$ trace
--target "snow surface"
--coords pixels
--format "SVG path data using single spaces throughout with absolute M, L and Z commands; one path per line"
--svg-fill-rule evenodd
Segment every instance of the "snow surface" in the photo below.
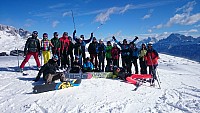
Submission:
M 24 76 L 20 73 L 14 71 L 17 69 L 18 65 L 17 57 L 13 56 L 4 56 L 0 57 L 0 113 L 151 113 L 185 113 L 200 113 L 200 73 L 199 71 L 200 67 L 200 63 L 193 61 L 177 57 L 161 54 L 160 53 L 160 57 L 158 69 L 158 74 L 161 81 L 161 85 L 162 89 L 158 89 L 158 84 L 156 88 L 150 87 L 147 83 L 141 86 L 137 91 L 132 91 L 135 87 L 134 85 L 123 82 L 119 80 L 107 79 L 102 78 L 98 79 L 84 79 L 80 86 L 70 88 L 61 90 L 47 92 L 39 94 L 32 94 L 32 87 L 37 84 L 41 84 L 43 82 L 35 83 L 32 81 L 37 75 L 38 71 L 32 70 L 32 66 L 36 65 L 34 59 L 30 59 L 26 65 L 25 72 L 30 74 L 28 76 Z M 19 56 L 20 62 L 24 59 Z M 31 69 L 29 66 L 30 63 Z

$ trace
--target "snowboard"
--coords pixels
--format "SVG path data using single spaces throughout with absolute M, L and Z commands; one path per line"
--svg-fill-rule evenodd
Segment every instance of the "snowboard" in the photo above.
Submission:
M 81 79 L 76 79 L 72 80 L 64 82 L 53 83 L 49 84 L 45 84 L 37 85 L 33 87 L 33 93 L 38 94 L 36 93 L 41 93 L 51 91 L 63 89 L 75 86 L 79 86 L 81 82 Z
M 66 72 L 64 73 L 66 78 L 71 79 L 91 79 L 92 78 L 92 74 L 88 73 L 68 73 Z
M 92 78 L 112 78 L 113 76 L 113 72 L 87 72 L 90 73 L 92 76 Z

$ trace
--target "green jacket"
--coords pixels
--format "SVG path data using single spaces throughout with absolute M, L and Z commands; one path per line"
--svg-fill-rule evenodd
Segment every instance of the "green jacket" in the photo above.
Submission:
M 51 42 L 55 49 L 56 48 L 60 48 L 61 46 L 60 40 L 57 38 L 55 37 L 51 39 Z
M 107 46 L 106 49 L 106 58 L 112 58 L 111 52 L 112 48 L 112 46 Z

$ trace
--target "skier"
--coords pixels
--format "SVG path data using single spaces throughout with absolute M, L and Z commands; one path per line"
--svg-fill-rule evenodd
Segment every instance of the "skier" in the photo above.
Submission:
M 128 71 L 131 75 L 132 71 L 131 69 L 132 67 L 132 62 L 135 68 L 135 74 L 138 74 L 138 65 L 137 61 L 139 54 L 139 50 L 134 43 L 130 42 L 130 48 L 129 46 L 130 56 L 130 60 L 128 68 Z
M 106 69 L 106 71 L 109 71 L 110 67 L 112 63 L 112 58 L 111 54 L 112 46 L 110 41 L 107 42 L 106 50 L 106 54 L 105 52 L 107 62 Z
M 113 47 L 111 51 L 113 63 L 113 66 L 115 66 L 119 67 L 119 60 L 120 52 L 120 48 L 118 48 L 116 42 L 115 44 L 114 42 Z
M 43 72 L 43 80 L 47 83 L 45 84 L 49 84 L 58 79 L 60 79 L 61 82 L 65 82 L 66 80 L 66 79 L 63 72 L 57 72 L 55 71 L 59 69 L 59 68 L 57 64 L 58 56 L 56 55 L 54 55 L 47 63 L 43 65 L 39 71 L 37 76 L 36 79 L 34 79 L 35 82 L 39 81 L 40 77 L 42 74 Z
M 152 43 L 149 43 L 148 46 L 147 52 L 145 57 L 146 63 L 147 61 L 147 66 L 149 66 L 149 74 L 152 74 L 153 76 L 152 84 L 153 83 L 152 85 L 154 85 L 154 78 L 156 80 L 157 79 L 156 76 L 156 72 L 155 72 L 157 65 L 158 67 L 158 62 L 159 56 L 156 50 L 154 48 L 153 50 Z
M 69 46 L 69 44 L 68 33 L 66 32 L 64 32 L 62 37 L 59 39 L 61 43 L 61 47 L 60 51 L 61 57 L 61 70 L 66 69 L 66 66 L 68 62 L 66 61 L 70 61 L 68 59 L 68 54 L 67 54 Z
M 74 53 L 75 57 L 79 58 L 80 65 L 82 65 L 82 54 L 83 52 L 81 47 L 82 39 L 78 39 L 80 40 L 74 44 Z
M 80 39 L 82 39 L 81 45 L 82 53 L 82 57 L 84 61 L 86 57 L 85 52 L 85 48 L 86 44 L 87 44 L 91 41 L 93 37 L 93 33 L 91 33 L 91 35 L 89 39 L 88 40 L 84 40 L 84 35 L 80 35 L 80 36 L 79 40 L 77 37 L 76 39 L 75 33 L 76 35 L 76 30 L 74 30 L 73 35 L 73 39 L 77 42 L 79 42 Z
M 89 72 L 93 71 L 94 67 L 92 63 L 91 62 L 89 57 L 87 57 L 86 60 L 83 65 L 83 72 Z
M 139 57 L 140 69 L 140 73 L 143 74 L 147 74 L 147 67 L 145 59 L 145 56 L 147 52 L 146 44 L 145 46 L 144 42 L 141 46 L 141 48 L 139 52 Z
M 96 69 L 98 65 L 97 54 L 96 50 L 98 43 L 95 37 L 93 37 L 93 39 L 92 43 L 89 44 L 88 51 L 90 55 L 90 56 L 91 61 L 94 65 Z
M 71 62 L 68 64 L 71 68 L 72 67 L 74 59 L 73 52 L 74 46 L 74 42 L 73 44 L 72 39 L 69 35 L 68 40 L 69 38 L 69 47 L 67 53 L 68 57 L 69 55 L 71 60 L 67 62 Z
M 53 35 L 54 36 L 51 40 L 52 46 L 53 44 L 52 51 L 53 56 L 56 55 L 59 57 L 57 61 L 58 66 L 60 66 L 60 51 L 61 45 L 60 41 L 58 37 L 58 32 L 54 32 Z
M 37 39 L 38 33 L 37 31 L 33 31 L 32 33 L 32 37 L 28 38 L 25 45 L 24 52 L 25 59 L 23 61 L 20 66 L 20 72 L 23 72 L 23 69 L 25 65 L 28 61 L 33 54 L 35 60 L 37 64 L 38 70 L 40 67 L 40 62 L 38 56 L 42 55 L 41 54 L 40 49 L 40 42 L 38 38 Z
M 46 33 L 43 34 L 43 39 L 41 41 L 41 48 L 44 60 L 44 64 L 46 64 L 50 58 L 51 57 L 50 54 L 51 54 L 50 51 L 51 47 L 53 47 L 52 43 L 50 43 L 52 42 L 48 40 L 48 34 Z
M 96 49 L 97 55 L 98 53 L 99 66 L 99 70 L 100 72 L 104 72 L 104 63 L 105 55 L 106 49 L 105 51 L 106 48 L 104 44 L 102 39 L 100 39 Z

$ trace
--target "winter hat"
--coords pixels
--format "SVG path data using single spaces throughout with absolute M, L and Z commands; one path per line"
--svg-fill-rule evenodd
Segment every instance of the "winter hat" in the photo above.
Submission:
M 111 44 L 111 42 L 109 41 L 107 41 L 107 44 Z
M 38 32 L 37 31 L 33 31 L 32 34 L 38 34 Z
M 45 33 L 43 34 L 43 38 L 44 36 L 48 37 L 48 35 L 49 34 Z
M 124 38 L 123 43 L 126 42 L 127 44 L 127 40 L 125 39 Z
M 101 40 L 100 38 L 99 42 L 103 42 L 102 38 Z
M 58 56 L 56 54 L 55 56 L 54 54 L 53 59 L 58 60 Z
M 58 32 L 54 32 L 53 36 L 54 34 L 54 36 L 58 35 Z

